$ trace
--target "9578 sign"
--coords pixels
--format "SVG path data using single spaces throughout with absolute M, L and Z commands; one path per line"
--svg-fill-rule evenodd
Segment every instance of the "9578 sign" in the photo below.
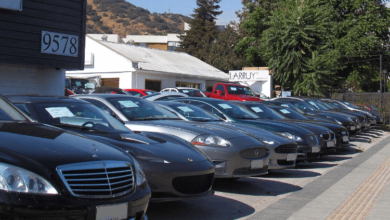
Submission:
M 41 40 L 41 53 L 53 54 L 57 55 L 68 56 L 78 57 L 78 48 L 79 40 L 78 36 L 74 35 L 70 35 L 52 32 L 42 31 Z

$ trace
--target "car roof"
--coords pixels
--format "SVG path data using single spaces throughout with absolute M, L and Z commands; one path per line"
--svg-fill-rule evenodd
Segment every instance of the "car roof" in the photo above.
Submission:
M 94 94 L 85 94 L 73 95 L 69 97 L 81 98 L 79 97 L 90 98 L 100 98 L 104 99 L 111 98 L 121 98 L 125 97 L 138 99 L 137 98 L 137 97 L 121 94 L 111 94 L 101 93 L 98 93 Z
M 78 103 L 83 102 L 84 104 L 84 101 L 75 99 L 69 97 L 63 96 L 54 96 L 36 95 L 7 95 L 5 97 L 14 103 L 45 103 L 62 102 L 66 101 L 67 102 L 71 102 Z

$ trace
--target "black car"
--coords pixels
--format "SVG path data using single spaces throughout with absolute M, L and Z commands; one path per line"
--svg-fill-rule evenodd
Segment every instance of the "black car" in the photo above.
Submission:
M 190 98 L 182 98 L 172 101 L 175 101 L 194 105 L 211 113 L 221 118 L 227 122 L 234 122 L 258 127 L 290 139 L 298 143 L 298 153 L 304 154 L 298 156 L 297 160 L 309 159 L 318 157 L 321 151 L 335 151 L 335 136 L 333 132 L 328 129 L 319 126 L 317 127 L 313 126 L 311 131 L 301 126 L 296 125 L 289 123 L 278 122 L 260 119 L 257 115 L 231 102 L 217 99 L 188 97 Z M 324 134 L 329 134 L 331 137 L 325 140 L 320 136 Z
M 41 96 L 8 96 L 9 100 L 13 102 L 15 106 L 27 113 L 34 119 L 40 122 L 59 127 L 84 135 L 102 142 L 111 144 L 121 148 L 134 156 L 140 164 L 145 173 L 147 179 L 152 192 L 152 202 L 171 201 L 210 195 L 214 194 L 211 188 L 213 182 L 214 170 L 214 165 L 205 155 L 191 145 L 180 138 L 167 134 L 146 132 L 138 133 L 134 133 L 117 120 L 90 103 L 81 100 L 65 97 Z
M 105 144 L 55 127 L 35 122 L 16 108 L 7 100 L 0 95 L 0 198 L 0 219 L 66 219 L 83 220 L 108 219 L 144 219 L 151 193 L 144 174 L 137 162 L 126 152 L 114 146 Z
M 327 118 L 331 119 L 347 128 L 350 135 L 356 135 L 356 133 L 359 128 L 358 120 L 355 116 L 337 112 L 321 111 L 316 108 L 308 103 L 300 99 L 292 97 L 288 97 L 284 98 L 276 98 L 270 101 L 289 103 L 293 105 L 301 110 L 306 114 L 304 115 L 315 116 L 319 117 L 318 116 Z

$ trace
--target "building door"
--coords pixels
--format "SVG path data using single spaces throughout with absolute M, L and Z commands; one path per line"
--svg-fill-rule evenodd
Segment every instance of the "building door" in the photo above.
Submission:
M 161 92 L 161 80 L 152 80 L 146 79 L 145 82 L 145 89 L 146 89 L 159 92 L 160 90 Z
M 102 78 L 101 81 L 101 86 L 108 86 L 110 87 L 119 88 L 119 78 Z
M 176 81 L 176 87 L 187 87 L 199 89 L 201 88 L 201 84 L 199 83 L 183 82 Z

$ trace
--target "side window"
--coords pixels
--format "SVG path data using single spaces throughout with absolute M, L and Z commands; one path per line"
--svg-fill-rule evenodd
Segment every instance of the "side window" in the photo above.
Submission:
M 216 116 L 226 120 L 226 117 L 218 111 L 218 110 L 211 106 L 207 104 L 200 102 L 192 101 L 188 104 L 194 105 L 208 112 L 214 114 L 212 115 L 216 115 Z
M 143 95 L 141 93 L 134 91 L 128 91 L 129 93 L 135 97 L 142 97 Z
M 114 116 L 114 112 L 108 107 L 103 103 L 100 101 L 93 99 L 81 99 L 88 102 L 94 105 L 105 112 L 112 116 L 113 114 Z
M 173 95 L 171 96 L 167 96 L 156 99 L 155 101 L 163 101 L 170 100 L 182 97 L 183 96 Z
M 223 85 L 218 85 L 215 90 L 214 93 L 217 93 L 218 90 L 220 90 L 224 93 L 223 94 L 225 93 L 225 89 L 224 89 Z
M 31 117 L 30 111 L 28 109 L 25 104 L 19 103 L 20 104 L 16 103 L 18 104 L 14 104 L 17 108 L 27 115 Z

